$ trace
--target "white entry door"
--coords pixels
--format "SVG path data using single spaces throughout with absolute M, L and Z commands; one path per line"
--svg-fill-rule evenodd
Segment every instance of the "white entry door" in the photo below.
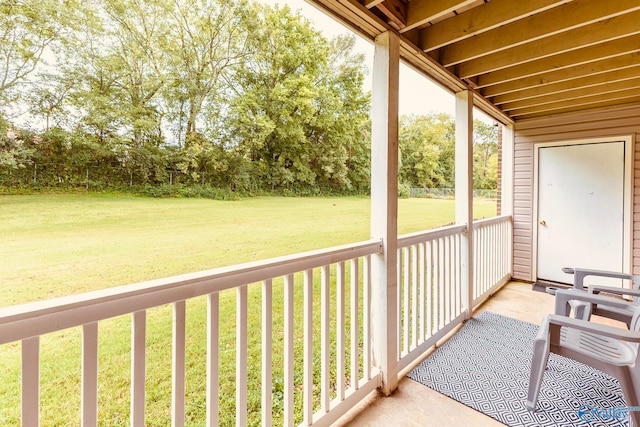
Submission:
M 562 267 L 575 267 L 619 271 L 623 271 L 624 211 L 624 173 L 625 143 L 621 141 L 575 145 L 540 147 L 538 153 L 537 278 L 562 283 L 572 283 L 572 277 L 562 272 Z

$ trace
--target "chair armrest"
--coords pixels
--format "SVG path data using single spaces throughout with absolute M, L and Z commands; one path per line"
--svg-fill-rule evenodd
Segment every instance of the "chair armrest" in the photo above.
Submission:
M 598 294 L 601 293 L 607 293 L 619 295 L 631 295 L 636 297 L 640 297 L 640 289 L 635 289 L 623 288 L 600 285 L 589 285 L 587 289 L 588 289 L 588 293 Z
M 551 324 L 592 333 L 596 335 L 612 338 L 628 342 L 640 343 L 640 334 L 639 332 L 608 325 L 601 324 L 583 320 L 552 314 L 548 314 L 545 319 L 545 323 L 547 322 Z
M 640 284 L 640 277 L 629 274 L 611 271 L 586 269 L 580 268 L 562 268 L 563 272 L 570 274 L 574 274 L 574 288 L 579 289 L 585 289 L 584 282 L 585 277 L 592 276 L 604 277 L 622 279 L 630 280 L 634 282 L 634 289 Z
M 628 309 L 630 304 L 628 301 L 618 298 L 584 292 L 574 289 L 557 289 L 555 297 L 555 314 L 557 315 L 568 316 L 569 310 L 569 301 L 580 301 L 592 304 L 600 304 L 617 308 Z

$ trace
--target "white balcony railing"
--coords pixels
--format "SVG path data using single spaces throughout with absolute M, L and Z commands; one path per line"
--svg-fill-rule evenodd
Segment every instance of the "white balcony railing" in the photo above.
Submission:
M 145 426 L 145 411 L 147 310 L 169 304 L 173 312 L 172 401 L 172 426 L 182 426 L 185 422 L 185 335 L 186 301 L 204 295 L 207 299 L 207 364 L 206 425 L 219 425 L 219 391 L 220 367 L 220 293 L 233 289 L 236 294 L 236 343 L 235 384 L 235 419 L 236 425 L 256 424 L 272 425 L 276 416 L 278 424 L 294 425 L 294 421 L 310 425 L 325 425 L 336 419 L 379 385 L 379 374 L 371 365 L 369 331 L 370 256 L 382 250 L 380 241 L 368 241 L 349 245 L 173 277 L 73 296 L 0 309 L 0 345 L 22 340 L 22 426 L 39 426 L 40 400 L 40 335 L 82 326 L 82 384 L 81 417 L 83 426 L 98 426 L 98 324 L 106 319 L 129 314 L 132 318 L 130 410 L 130 425 Z M 262 335 L 261 364 L 261 415 L 259 420 L 248 421 L 248 335 Z M 281 415 L 273 407 L 273 353 L 280 350 L 284 352 L 283 408 Z M 261 286 L 262 324 L 259 330 L 249 330 L 247 320 L 249 307 L 248 290 Z M 281 278 L 284 310 L 284 325 L 274 325 L 274 294 L 277 278 Z M 283 331 L 283 349 L 276 349 L 272 340 L 274 328 Z M 301 340 L 303 349 L 303 360 L 294 358 L 294 347 Z M 295 400 L 302 401 L 302 415 L 294 415 Z M 302 326 L 295 324 L 294 311 L 303 313 Z M 303 372 L 301 384 L 294 377 L 294 371 Z M 314 306 L 320 308 L 320 319 L 314 319 Z M 301 287 L 303 298 L 293 297 Z M 320 375 L 314 375 L 314 367 L 319 367 Z M 319 329 L 319 336 L 313 331 Z
M 201 374 L 206 376 L 206 418 L 199 423 L 213 426 L 235 420 L 236 425 L 327 425 L 336 420 L 381 384 L 382 376 L 372 360 L 371 299 L 370 259 L 383 249 L 380 241 L 367 241 L 348 245 L 151 281 L 72 296 L 0 309 L 0 345 L 21 341 L 21 420 L 23 425 L 38 426 L 40 417 L 41 336 L 81 327 L 82 338 L 80 415 L 83 426 L 99 426 L 102 414 L 99 405 L 99 393 L 105 392 L 98 382 L 99 326 L 107 319 L 123 316 L 131 316 L 131 356 L 129 425 L 145 425 L 148 381 L 148 314 L 157 307 L 172 307 L 171 420 L 173 426 L 184 426 L 186 417 L 186 366 L 190 364 L 187 349 L 187 302 L 197 298 L 206 298 L 206 337 L 206 363 Z M 464 319 L 462 256 L 462 240 L 467 227 L 457 225 L 398 237 L 398 371 L 404 369 Z M 511 229 L 510 216 L 475 222 L 474 245 L 474 305 L 509 277 Z M 221 336 L 225 328 L 235 328 L 235 361 L 231 372 L 224 372 Z M 235 293 L 235 327 L 221 316 L 221 308 L 231 295 Z M 275 405 L 275 370 L 283 377 L 281 402 Z M 231 376 L 235 378 L 233 391 L 221 386 L 221 378 Z M 233 414 L 221 421 L 222 401 Z M 259 350 L 249 347 L 249 336 L 254 342 L 257 335 L 261 344 Z M 259 322 L 249 322 L 249 314 L 260 310 Z M 257 351 L 259 362 L 254 366 L 249 361 Z M 255 378 L 259 385 L 250 383 L 249 378 Z M 235 402 L 235 409 L 229 409 L 229 402 Z
M 398 369 L 402 371 L 464 320 L 465 312 L 464 302 L 461 240 L 468 229 L 465 225 L 456 225 L 403 236 L 398 238 L 398 344 Z M 503 216 L 474 222 L 473 251 L 474 264 L 472 285 L 473 307 L 478 305 L 499 287 L 505 284 L 511 276 L 511 216 Z
M 480 304 L 498 288 L 505 284 L 511 277 L 512 241 L 512 229 L 511 216 L 502 216 L 474 221 L 474 235 L 473 239 L 474 247 L 474 258 L 473 303 L 474 307 Z

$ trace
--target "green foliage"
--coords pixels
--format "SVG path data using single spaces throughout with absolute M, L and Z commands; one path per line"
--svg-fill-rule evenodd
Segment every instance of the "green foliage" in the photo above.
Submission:
M 46 130 L 28 137 L 39 143 L 24 142 L 23 146 L 32 151 L 20 151 L 3 138 L 0 184 L 10 186 L 110 188 L 172 184 L 229 189 L 235 192 L 279 191 L 295 194 L 366 193 L 369 186 L 369 95 L 363 91 L 364 68 L 362 55 L 353 55 L 354 36 L 343 36 L 327 41 L 306 19 L 286 8 L 262 6 L 243 0 L 193 0 L 165 1 L 109 0 L 102 2 L 65 2 L 66 17 L 58 14 L 39 27 L 28 0 L 5 3 L 0 11 L 11 37 L 23 36 L 28 65 L 15 48 L 0 49 L 9 57 L 3 64 L 14 69 L 20 85 L 11 83 L 13 99 L 24 104 Z M 56 60 L 37 69 L 43 50 L 55 48 Z M 43 16 L 55 12 L 57 1 L 43 0 Z
M 455 136 L 455 121 L 449 114 L 431 114 L 429 115 L 413 115 L 401 117 L 399 125 L 399 175 L 400 181 L 414 187 L 431 188 L 454 188 Z M 498 141 L 497 127 L 476 119 L 474 123 L 473 138 L 473 163 L 474 189 L 495 189 L 497 185 L 497 173 L 498 163 L 497 159 Z
M 478 120 L 474 120 L 474 129 L 473 136 L 474 150 L 473 154 L 474 172 L 474 188 L 479 189 L 497 189 L 498 155 L 498 127 Z
M 449 114 L 440 113 L 427 115 L 413 115 L 401 117 L 399 127 L 399 144 L 400 156 L 399 177 L 401 182 L 409 183 L 413 186 L 433 188 L 444 187 L 453 187 L 454 181 L 453 172 L 454 168 L 455 122 Z
M 411 186 L 406 183 L 402 183 L 398 185 L 398 197 L 401 198 L 409 198 L 411 195 Z
M 24 142 L 24 134 L 16 132 L 12 129 L 7 121 L 0 114 L 0 174 L 10 174 L 19 169 L 23 169 L 32 162 L 33 150 L 28 147 Z

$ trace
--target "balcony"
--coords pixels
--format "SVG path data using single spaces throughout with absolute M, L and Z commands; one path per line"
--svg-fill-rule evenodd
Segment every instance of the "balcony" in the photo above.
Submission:
M 207 385 L 199 399 L 206 403 L 206 418 L 195 422 L 209 425 L 230 424 L 231 419 L 237 425 L 330 425 L 354 408 L 375 396 L 385 377 L 401 381 L 401 389 L 389 399 L 392 403 L 410 390 L 410 382 L 403 380 L 403 371 L 427 354 L 438 341 L 455 330 L 470 313 L 510 279 L 511 216 L 504 216 L 473 222 L 473 240 L 466 225 L 455 225 L 402 236 L 397 239 L 397 291 L 384 297 L 375 279 L 376 257 L 381 257 L 382 242 L 374 240 L 82 294 L 0 309 L 0 344 L 11 346 L 21 342 L 20 408 L 13 408 L 24 426 L 49 425 L 41 404 L 41 336 L 82 331 L 78 407 L 70 411 L 83 426 L 102 425 L 111 417 L 100 410 L 101 395 L 113 393 L 129 395 L 129 412 L 122 417 L 132 426 L 158 422 L 147 417 L 149 372 L 157 368 L 148 358 L 148 318 L 160 312 L 171 319 L 171 360 L 167 375 L 171 377 L 171 424 L 177 426 L 187 425 L 187 368 L 195 364 L 189 352 L 186 328 L 188 315 L 204 315 L 206 327 L 200 333 L 206 334 L 206 363 L 199 367 Z M 118 333 L 131 335 L 129 380 L 125 390 L 105 390 L 99 379 L 115 373 L 101 372 L 98 330 L 110 330 L 114 325 L 103 326 L 112 318 L 130 318 L 130 324 Z M 235 298 L 236 322 L 220 317 L 220 300 Z M 464 264 L 471 255 L 476 266 L 472 277 L 465 276 Z M 260 325 L 249 322 L 248 312 L 260 311 Z M 233 355 L 232 374 L 221 362 Z M 384 316 L 379 315 L 381 306 L 396 308 Z M 235 346 L 221 339 L 235 334 Z M 517 285 L 511 285 L 505 293 L 521 292 Z M 385 370 L 384 357 L 394 371 Z M 234 409 L 224 404 L 234 400 Z M 61 363 L 48 358 L 46 364 Z M 397 337 L 392 344 L 386 337 Z M 257 359 L 261 370 L 254 368 Z
M 395 426 L 426 425 L 453 426 L 468 425 L 496 427 L 505 425 L 495 420 L 406 377 L 400 380 L 398 389 L 392 396 L 384 398 L 378 395 L 372 395 L 340 420 L 335 426 Z M 538 324 L 544 315 L 554 311 L 554 300 L 552 296 L 545 293 L 532 291 L 532 284 L 521 282 L 509 282 L 477 309 L 481 311 L 489 311 L 532 323 Z

